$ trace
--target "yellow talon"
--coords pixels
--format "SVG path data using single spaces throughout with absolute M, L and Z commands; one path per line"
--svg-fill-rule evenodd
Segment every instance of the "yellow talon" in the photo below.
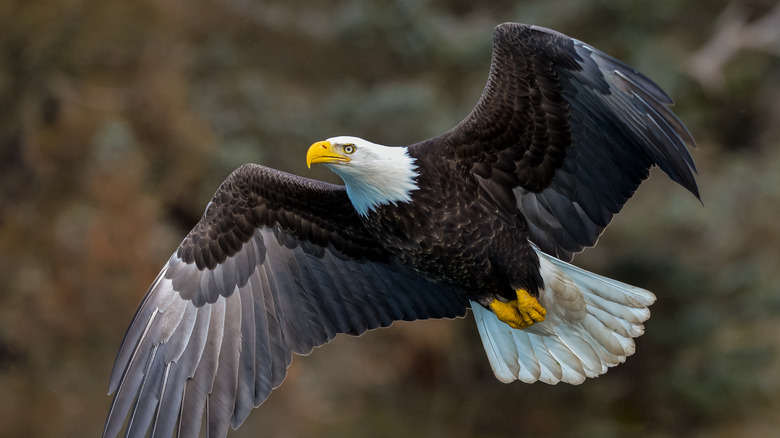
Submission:
M 501 321 L 516 329 L 524 329 L 536 323 L 544 321 L 547 310 L 542 307 L 536 298 L 532 296 L 524 289 L 519 289 L 516 291 L 517 299 L 509 302 L 505 302 L 495 299 L 489 304 L 490 308 Z

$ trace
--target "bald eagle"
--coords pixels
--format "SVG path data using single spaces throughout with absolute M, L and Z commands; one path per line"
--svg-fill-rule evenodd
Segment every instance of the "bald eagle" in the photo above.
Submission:
M 354 137 L 341 136 L 314 143 L 307 152 L 307 164 L 324 164 L 341 177 L 343 186 L 311 180 L 251 163 L 238 168 L 222 183 L 199 221 L 165 265 L 140 304 L 119 351 L 110 382 L 110 393 L 115 393 L 103 435 L 113 437 L 126 425 L 128 436 L 198 436 L 204 418 L 211 436 L 225 436 L 229 426 L 238 427 L 283 381 L 293 353 L 306 355 L 341 332 L 354 335 L 401 320 L 463 317 L 471 308 L 492 369 L 499 380 L 575 384 L 602 374 L 631 355 L 655 297 L 651 292 L 579 269 L 568 263 L 574 254 L 592 245 L 655 165 L 698 198 L 690 149 L 695 146 L 691 135 L 669 108 L 673 102 L 659 87 L 631 67 L 579 41 L 544 28 L 509 23 L 495 28 L 492 63 L 487 85 L 476 107 L 459 125 L 439 136 L 405 147 L 387 147 Z

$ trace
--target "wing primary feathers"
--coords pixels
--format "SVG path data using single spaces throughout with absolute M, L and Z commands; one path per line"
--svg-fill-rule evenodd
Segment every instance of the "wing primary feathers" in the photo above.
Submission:
M 151 315 L 148 322 L 145 326 L 141 336 L 139 336 L 130 356 L 127 360 L 127 365 L 121 369 L 115 366 L 114 373 L 121 373 L 121 378 L 116 379 L 116 394 L 111 406 L 104 431 L 104 436 L 116 436 L 122 426 L 126 413 L 130 408 L 138 391 L 144 380 L 144 373 L 138 371 L 139 364 L 145 350 L 149 355 L 154 347 L 151 344 L 143 342 L 158 313 L 155 310 Z M 120 351 L 120 358 L 125 349 L 123 343 L 123 347 Z M 136 316 L 141 313 L 137 311 Z M 121 413 L 121 417 L 117 414 Z
M 206 339 L 199 334 L 206 332 L 209 323 L 208 314 L 208 309 L 199 308 L 189 305 L 188 310 L 194 312 L 194 320 L 189 336 L 182 336 L 182 339 L 187 340 L 187 344 L 180 356 L 175 361 L 170 363 L 171 370 L 167 377 L 164 392 L 160 399 L 158 408 L 154 422 L 154 432 L 151 436 L 170 437 L 176 427 L 181 415 L 181 408 L 186 398 L 186 386 L 188 379 L 192 378 L 199 363 L 206 344 Z
M 160 421 L 160 411 L 159 407 L 162 403 L 158 403 L 154 414 L 154 418 L 152 422 L 151 433 L 152 438 L 157 436 L 164 437 L 171 435 L 172 429 L 168 430 L 167 429 L 159 428 L 160 433 L 158 435 L 158 426 L 162 425 L 165 426 L 165 422 Z M 158 395 L 158 401 L 162 402 L 165 398 L 167 387 L 168 379 L 170 375 L 171 367 L 176 365 L 175 363 L 167 362 L 164 369 L 165 370 L 160 387 L 160 391 Z
M 120 370 L 120 364 L 131 364 L 148 332 L 158 313 L 158 309 L 167 307 L 170 303 L 173 297 L 162 294 L 157 294 L 153 297 L 148 293 L 137 310 L 133 318 L 133 322 L 125 335 L 112 371 L 112 375 L 109 387 L 109 394 L 117 391 L 120 385 L 125 378 L 129 366 Z M 156 290 L 159 286 L 167 269 L 164 269 L 156 278 L 149 290 L 149 291 Z
M 214 374 L 218 363 L 214 353 L 218 354 L 219 342 L 221 338 L 221 300 L 204 307 L 199 311 L 208 323 L 206 330 L 202 335 L 204 340 L 204 350 L 198 361 L 194 375 L 186 381 L 181 410 L 181 417 L 179 427 L 179 436 L 197 436 L 200 429 L 207 398 L 212 385 Z
M 257 370 L 257 344 L 255 307 L 250 281 L 236 291 L 236 299 L 240 301 L 241 315 L 242 315 L 239 332 L 240 344 L 239 350 L 240 354 L 238 361 L 237 392 L 231 422 L 231 427 L 236 428 L 245 420 L 253 408 L 256 395 L 255 391 Z
M 287 369 L 291 362 L 291 354 L 288 347 L 277 315 L 272 284 L 267 272 L 267 267 L 264 265 L 258 268 L 257 289 L 253 290 L 258 316 L 261 323 L 256 326 L 257 337 L 263 341 L 258 350 L 261 367 L 257 380 L 255 402 L 256 406 L 265 401 L 271 391 L 282 383 Z
M 207 428 L 209 436 L 220 437 L 226 436 L 234 412 L 238 389 L 238 372 L 241 337 L 240 331 L 242 315 L 239 295 L 234 295 L 219 300 L 224 302 L 222 309 L 224 316 L 221 320 L 223 325 L 216 372 L 207 401 L 209 407 L 207 417 L 208 421 Z
M 161 357 L 157 355 L 158 347 L 156 345 L 152 350 L 147 364 L 145 369 L 143 381 L 139 390 L 138 396 L 135 401 L 128 421 L 127 430 L 127 436 L 142 436 L 148 428 L 157 406 L 156 400 L 150 400 L 150 397 L 156 396 L 159 392 L 159 387 L 165 367 L 162 363 Z

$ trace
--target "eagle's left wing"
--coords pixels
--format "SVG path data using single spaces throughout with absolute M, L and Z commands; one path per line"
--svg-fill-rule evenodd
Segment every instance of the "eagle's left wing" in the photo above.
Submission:
M 528 223 L 532 240 L 541 250 L 564 260 L 572 259 L 573 254 L 595 244 L 602 231 L 647 176 L 651 166 L 657 165 L 674 180 L 698 196 L 694 164 L 687 148 L 695 147 L 691 135 L 669 108 L 673 102 L 656 84 L 629 66 L 577 40 L 544 28 L 507 22 L 495 28 L 493 58 L 489 78 L 480 100 L 470 115 L 451 131 L 413 146 L 417 156 L 428 154 L 432 160 L 447 158 L 469 169 L 495 203 L 507 210 L 519 209 Z

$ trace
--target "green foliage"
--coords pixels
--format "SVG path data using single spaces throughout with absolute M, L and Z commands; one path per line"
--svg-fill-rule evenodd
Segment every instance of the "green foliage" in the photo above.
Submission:
M 338 1 L 116 2 L 3 1 L 0 7 L 0 247 L 0 422 L 8 436 L 97 436 L 111 399 L 105 393 L 113 357 L 141 296 L 224 177 L 243 162 L 254 161 L 299 174 L 336 181 L 327 171 L 305 169 L 304 156 L 309 143 L 335 135 L 354 134 L 386 144 L 408 144 L 446 131 L 468 113 L 480 95 L 488 69 L 492 26 L 504 21 L 535 23 L 575 36 L 630 63 L 659 82 L 676 99 L 678 113 L 697 138 L 703 206 L 657 171 L 616 219 L 599 244 L 576 259 L 584 267 L 654 291 L 659 297 L 635 355 L 606 375 L 577 387 L 498 383 L 492 375 L 471 319 L 403 324 L 356 339 L 343 337 L 309 357 L 295 359 L 288 381 L 233 435 L 494 437 L 528 435 L 579 437 L 642 436 L 772 436 L 778 428 L 780 321 L 780 226 L 780 130 L 775 122 L 780 111 L 779 61 L 769 50 L 744 50 L 722 66 L 722 83 L 707 87 L 689 74 L 689 58 L 717 32 L 716 22 L 729 2 L 704 0 L 625 2 L 603 1 Z M 756 20 L 774 2 L 736 2 Z

